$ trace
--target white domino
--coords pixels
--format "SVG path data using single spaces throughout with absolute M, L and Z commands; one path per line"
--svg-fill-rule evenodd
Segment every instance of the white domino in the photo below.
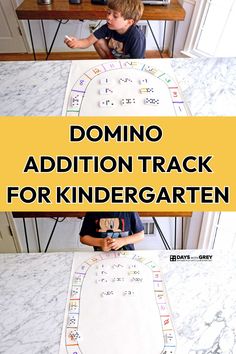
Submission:
M 74 345 L 79 344 L 77 343 L 81 340 L 81 336 L 79 331 L 77 330 L 79 329 L 75 329 L 73 328 L 67 327 L 66 331 L 67 343 L 69 345 Z
M 100 84 L 102 85 L 106 84 L 110 84 L 111 82 L 112 81 L 108 78 L 103 78 L 101 79 L 100 80 Z
M 169 331 L 166 331 L 164 337 L 165 344 L 170 345 L 175 345 L 176 343 L 173 330 Z
M 69 314 L 68 316 L 67 327 L 72 328 L 77 328 L 78 326 L 78 314 Z
M 165 354 L 175 354 L 175 348 L 168 347 L 170 348 L 166 347 L 165 347 L 162 353 Z
M 70 41 L 73 39 L 67 35 L 65 35 L 65 39 L 69 40 Z
M 128 105 L 131 105 L 136 103 L 136 102 L 135 98 L 123 98 L 121 101 L 121 105 L 126 105 L 124 106 Z
M 102 88 L 99 90 L 99 94 L 102 95 L 108 95 L 113 93 L 113 90 L 109 88 L 105 87 L 106 88 Z
M 144 103 L 144 104 L 149 105 L 159 105 L 159 99 L 155 98 L 145 98 Z
M 105 100 L 101 100 L 99 103 L 99 107 L 103 108 L 106 107 L 113 107 L 115 105 L 114 101 L 107 99 Z
M 73 108 L 79 108 L 81 104 L 82 99 L 82 95 L 78 94 L 73 94 L 71 98 L 71 104 Z
M 80 293 L 81 287 L 77 286 L 72 286 L 71 293 L 71 299 L 76 299 L 78 298 Z
M 154 88 L 150 87 L 144 87 L 140 89 L 140 93 L 142 94 L 146 93 L 144 94 L 149 93 L 154 93 Z
M 146 78 L 142 78 L 144 79 L 140 79 L 139 82 L 141 84 L 147 84 L 148 83 L 148 79 Z
M 128 84 L 133 82 L 134 81 L 130 78 L 126 78 L 128 77 L 124 78 L 120 78 L 119 81 L 120 84 Z

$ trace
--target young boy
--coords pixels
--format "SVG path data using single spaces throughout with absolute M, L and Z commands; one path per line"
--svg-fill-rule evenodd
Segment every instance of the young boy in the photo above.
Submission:
M 144 237 L 144 229 L 138 213 L 132 212 L 88 212 L 85 216 L 80 233 L 80 239 L 81 243 L 91 246 L 93 246 L 95 251 L 106 251 L 106 252 L 114 250 L 134 250 L 134 243 L 141 241 Z
M 78 39 L 74 37 L 67 37 L 64 42 L 71 48 L 78 48 L 85 49 L 93 44 L 99 56 L 103 59 L 122 58 L 120 59 L 129 58 L 144 58 L 146 42 L 144 34 L 136 25 L 136 24 L 142 15 L 144 7 L 141 0 L 108 0 L 107 23 L 98 29 L 87 38 L 82 39 Z

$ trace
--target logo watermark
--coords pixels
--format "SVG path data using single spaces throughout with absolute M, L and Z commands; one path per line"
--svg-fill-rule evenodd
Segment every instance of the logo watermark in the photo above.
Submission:
M 213 255 L 206 254 L 202 255 L 202 254 L 195 256 L 197 255 L 181 255 L 177 254 L 175 255 L 170 255 L 170 260 L 171 262 L 182 261 L 212 261 Z

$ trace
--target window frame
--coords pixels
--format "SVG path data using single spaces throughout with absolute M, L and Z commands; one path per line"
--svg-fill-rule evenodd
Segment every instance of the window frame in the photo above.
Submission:
M 184 46 L 183 50 L 181 52 L 184 56 L 191 57 L 214 57 L 216 53 L 212 53 L 204 51 L 199 48 L 198 47 L 202 31 L 203 30 L 210 7 L 213 3 L 214 0 L 190 0 L 195 2 L 194 7 L 193 13 L 188 33 Z M 234 5 L 234 0 L 231 0 L 231 3 L 229 5 L 229 9 L 225 18 L 222 18 L 222 21 L 226 22 L 231 10 Z M 222 32 L 219 38 L 219 40 L 222 36 Z M 223 4 L 220 5 L 223 6 Z

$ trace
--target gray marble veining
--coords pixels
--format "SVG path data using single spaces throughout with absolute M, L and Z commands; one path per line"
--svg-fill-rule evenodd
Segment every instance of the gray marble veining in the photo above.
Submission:
M 236 354 L 236 259 L 235 255 L 212 251 L 157 251 L 159 258 L 172 312 L 177 341 L 177 349 L 176 354 Z M 49 254 L 22 254 L 14 255 L 0 254 L 0 354 L 58 354 L 59 347 L 73 254 L 69 253 L 51 253 Z M 197 259 L 170 261 L 170 255 L 197 257 L 201 255 L 212 255 L 212 260 L 201 261 Z
M 22 354 L 57 353 L 59 349 L 59 340 L 61 333 L 70 272 L 72 259 L 72 254 L 59 253 L 57 254 L 36 254 L 0 255 L 0 319 L 0 353 L 8 354 L 13 353 Z
M 43 61 L 41 62 L 38 61 L 34 62 L 4 62 L 0 63 L 0 114 L 16 116 L 20 115 L 29 116 L 50 116 L 61 115 L 69 72 L 70 66 L 70 62 L 65 61 L 49 62 Z
M 169 298 L 175 322 L 176 330 L 178 338 L 177 354 L 231 354 L 236 353 L 236 285 L 234 280 L 236 276 L 236 260 L 233 254 L 229 255 L 221 253 L 192 251 L 191 256 L 202 254 L 212 255 L 212 261 L 180 261 L 168 263 L 168 258 L 162 252 L 161 259 L 163 264 L 162 268 L 165 269 Z M 190 254 L 184 251 L 179 254 Z
M 48 116 L 61 115 L 71 62 L 69 61 L 39 61 L 35 62 L 0 62 L 0 114 L 3 115 Z M 222 115 L 227 116 L 236 115 L 236 58 L 203 58 L 191 59 L 186 58 L 182 59 L 161 59 L 170 61 L 173 68 L 180 87 L 193 116 L 209 115 L 218 116 Z
M 195 59 L 175 59 L 171 61 L 172 65 L 186 101 L 193 115 L 199 116 L 203 115 L 214 116 L 229 116 L 236 115 L 236 58 L 199 58 Z

